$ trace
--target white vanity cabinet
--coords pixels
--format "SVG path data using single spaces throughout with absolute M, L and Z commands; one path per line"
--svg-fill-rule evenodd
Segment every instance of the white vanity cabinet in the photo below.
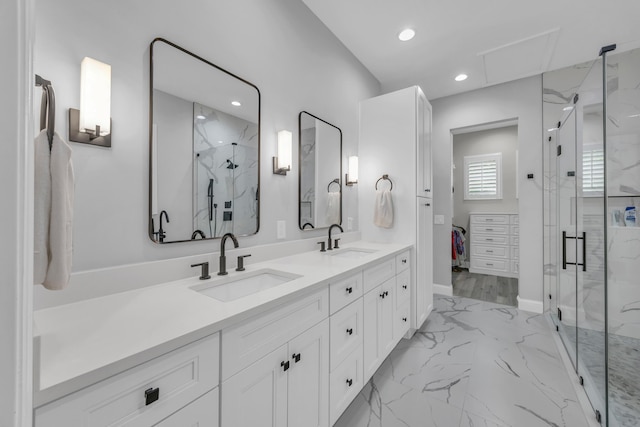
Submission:
M 174 420 L 196 420 L 185 425 L 196 425 L 213 427 L 218 425 L 217 388 L 219 381 L 219 333 L 210 336 L 178 349 L 41 407 L 35 411 L 35 427 L 79 427 L 128 426 L 132 427 L 162 425 L 170 426 L 175 424 Z M 207 404 L 214 401 L 215 405 Z
M 329 351 L 328 288 L 321 290 L 223 330 L 222 335 L 222 355 L 221 418 L 223 426 L 280 427 L 291 426 L 328 427 Z

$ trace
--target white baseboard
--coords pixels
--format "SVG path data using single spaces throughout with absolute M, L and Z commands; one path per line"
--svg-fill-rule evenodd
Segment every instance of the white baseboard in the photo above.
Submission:
M 523 299 L 517 296 L 518 308 L 522 310 L 542 314 L 544 310 L 543 302 L 534 300 Z
M 433 287 L 433 291 L 435 294 L 439 294 L 447 296 L 452 296 L 453 294 L 453 290 L 452 285 L 447 285 L 435 284 L 434 282 Z

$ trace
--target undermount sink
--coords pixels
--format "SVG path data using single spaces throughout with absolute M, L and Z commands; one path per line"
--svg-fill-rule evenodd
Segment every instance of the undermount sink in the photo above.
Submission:
M 270 269 L 264 269 L 248 273 L 238 277 L 231 277 L 212 281 L 191 287 L 191 289 L 202 294 L 224 302 L 232 301 L 240 298 L 272 288 L 301 277 L 302 276 L 298 275 Z
M 375 250 L 359 248 L 345 248 L 341 249 L 335 250 L 336 252 L 332 253 L 331 256 L 343 258 L 359 258 L 370 255 L 372 253 L 376 252 Z

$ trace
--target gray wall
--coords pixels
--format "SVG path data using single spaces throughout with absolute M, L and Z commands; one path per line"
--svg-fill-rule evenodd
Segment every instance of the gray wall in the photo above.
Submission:
M 516 177 L 517 125 L 500 128 L 453 135 L 453 162 L 456 168 L 453 172 L 454 195 L 453 218 L 453 223 L 469 230 L 469 212 L 489 212 L 518 213 L 518 202 L 516 198 Z M 464 157 L 471 155 L 490 154 L 492 153 L 502 153 L 502 199 L 490 200 L 464 200 Z

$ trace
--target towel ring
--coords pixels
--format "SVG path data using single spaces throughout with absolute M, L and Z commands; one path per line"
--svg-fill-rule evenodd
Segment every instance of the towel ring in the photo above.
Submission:
M 327 187 L 327 191 L 330 192 L 330 190 L 331 184 L 335 184 L 334 183 L 338 184 L 339 188 L 340 193 L 341 192 L 341 188 L 339 179 L 337 178 L 336 178 L 329 183 Z
M 377 180 L 375 185 L 375 189 L 378 190 L 378 184 L 381 180 L 385 180 L 390 182 L 390 192 L 393 188 L 393 183 L 389 177 L 388 174 L 383 174 L 382 177 Z

